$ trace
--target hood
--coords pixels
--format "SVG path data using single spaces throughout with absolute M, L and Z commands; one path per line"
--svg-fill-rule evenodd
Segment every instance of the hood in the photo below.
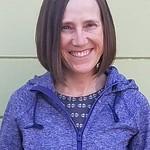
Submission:
M 116 92 L 123 91 L 129 89 L 133 89 L 138 90 L 138 87 L 133 79 L 128 79 L 123 75 L 119 73 L 116 67 L 112 66 L 111 67 L 110 66 L 106 72 L 107 79 L 106 81 L 105 88 L 108 88 L 109 87 L 108 93 L 111 92 Z
M 48 72 L 41 76 L 35 76 L 34 79 L 31 80 L 27 83 L 31 86 L 30 91 L 35 93 L 35 103 L 33 113 L 33 124 L 25 128 L 35 128 L 42 129 L 43 127 L 43 126 L 37 123 L 36 120 L 36 109 L 38 101 L 38 97 L 41 96 L 51 105 L 59 111 L 59 110 L 64 112 L 67 115 L 65 116 L 69 116 L 69 115 L 65 108 L 59 99 L 55 94 L 55 89 L 52 76 L 50 76 L 52 75 Z M 115 110 L 115 106 L 117 102 L 117 100 L 120 96 L 120 93 L 125 90 L 129 89 L 133 89 L 138 90 L 138 88 L 134 81 L 134 80 L 129 79 L 129 80 L 123 75 L 118 72 L 117 68 L 116 68 L 113 66 L 112 66 L 107 69 L 106 74 L 107 78 L 106 83 L 104 89 L 103 95 L 107 95 L 111 93 L 115 93 L 113 94 L 115 95 L 111 103 L 108 104 L 112 112 L 114 119 L 115 122 L 118 122 L 119 120 Z
M 107 78 L 106 83 L 104 89 L 108 88 L 110 89 L 106 92 L 113 92 L 122 91 L 128 89 L 137 89 L 138 91 L 138 86 L 136 84 L 134 80 L 130 79 L 128 79 L 123 75 L 119 73 L 116 67 L 112 66 L 111 66 L 107 69 L 106 74 Z M 48 72 L 40 76 L 35 76 L 33 79 L 29 80 L 28 84 L 32 85 L 31 87 L 31 91 L 35 91 L 39 89 L 40 92 L 42 87 L 42 89 L 46 88 L 46 89 L 51 91 L 54 92 L 55 90 L 55 89 L 52 76 L 50 73 L 51 72 Z

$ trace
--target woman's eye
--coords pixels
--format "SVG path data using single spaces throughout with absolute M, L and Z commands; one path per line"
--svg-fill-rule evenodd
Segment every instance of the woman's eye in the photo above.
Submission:
M 70 32 L 74 29 L 70 26 L 67 25 L 63 26 L 62 26 L 61 30 L 62 28 L 62 31 L 66 32 Z
M 85 25 L 85 28 L 88 29 L 95 29 L 97 26 L 97 24 L 93 23 L 89 23 Z

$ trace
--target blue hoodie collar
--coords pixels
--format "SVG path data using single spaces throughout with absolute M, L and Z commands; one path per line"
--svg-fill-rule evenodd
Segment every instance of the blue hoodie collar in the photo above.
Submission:
M 104 88 L 113 87 L 107 92 L 113 92 L 122 91 L 130 88 L 131 89 L 135 89 L 139 90 L 138 89 L 137 85 L 136 85 L 134 80 L 131 79 L 127 80 L 124 75 L 120 74 L 117 69 L 116 67 L 112 66 L 111 66 L 106 70 L 106 74 L 107 78 L 106 83 Z M 35 92 L 35 88 L 38 92 L 38 86 L 39 88 L 39 89 L 42 93 L 41 88 L 42 87 L 43 87 L 42 89 L 46 88 L 47 89 L 50 91 L 54 92 L 55 90 L 53 79 L 51 74 L 49 73 L 51 72 L 48 72 L 43 75 L 39 76 L 35 76 L 34 79 L 30 80 L 29 83 L 29 84 L 33 85 L 31 87 L 31 92 L 33 88 Z
M 113 66 L 112 66 L 108 68 L 106 72 L 107 79 L 106 81 L 105 88 L 110 87 L 111 87 L 108 92 L 108 93 L 117 92 L 123 91 L 127 89 L 134 89 L 138 90 L 138 88 L 134 80 L 130 79 L 126 79 L 126 77 L 118 72 L 117 68 Z
M 57 96 L 56 97 L 55 90 L 55 89 L 52 77 L 50 73 L 48 72 L 43 75 L 38 77 L 36 76 L 34 79 L 30 80 L 28 84 L 32 85 L 30 91 L 35 93 L 35 102 L 33 114 L 33 125 L 31 125 L 24 128 L 34 128 L 43 129 L 43 126 L 37 123 L 36 122 L 36 108 L 38 100 L 38 96 L 46 96 L 46 100 L 47 102 L 58 110 L 60 110 L 59 109 L 65 113 L 69 116 L 67 112 Z M 107 78 L 106 83 L 104 88 L 105 92 L 104 95 L 111 94 L 109 93 L 114 93 L 115 95 L 114 100 L 109 104 L 108 104 L 112 112 L 114 119 L 115 122 L 118 122 L 119 120 L 115 110 L 115 106 L 119 97 L 121 92 L 128 89 L 134 89 L 138 90 L 138 88 L 134 81 L 132 80 L 127 80 L 123 75 L 118 73 L 118 70 L 114 67 L 112 66 L 108 68 L 106 72 Z

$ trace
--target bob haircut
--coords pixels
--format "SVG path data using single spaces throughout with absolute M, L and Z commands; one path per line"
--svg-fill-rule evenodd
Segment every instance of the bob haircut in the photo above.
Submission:
M 64 74 L 64 67 L 62 61 L 60 49 L 60 38 L 62 22 L 64 12 L 66 7 L 69 0 L 43 0 L 39 16 L 37 23 L 36 32 L 36 36 L 35 38 L 37 50 L 37 56 L 39 60 L 43 67 L 51 73 L 55 82 L 64 82 L 65 79 Z M 96 72 L 97 75 L 103 74 L 112 63 L 115 57 L 116 53 L 116 38 L 115 29 L 112 17 L 107 3 L 106 0 L 96 0 L 100 10 L 101 18 L 100 18 L 102 22 L 103 28 L 104 43 L 103 44 L 103 54 L 100 59 L 99 62 L 99 66 Z

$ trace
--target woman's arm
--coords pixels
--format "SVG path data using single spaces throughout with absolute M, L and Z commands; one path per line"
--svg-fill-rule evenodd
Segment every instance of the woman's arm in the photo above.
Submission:
M 13 96 L 11 97 L 6 109 L 2 123 L 0 131 L 0 150 L 20 150 L 24 149 L 22 147 L 22 138 L 21 133 L 17 125 L 17 118 L 16 120 L 17 114 L 17 108 L 15 106 L 14 102 L 15 96 Z
M 129 145 L 129 149 L 134 150 L 150 150 L 150 106 L 147 99 L 143 96 L 139 96 L 141 97 L 137 97 L 140 99 L 136 101 L 137 105 L 136 109 L 138 110 L 134 110 L 138 113 L 135 114 L 135 118 L 137 125 L 137 127 L 139 131 L 131 140 Z

